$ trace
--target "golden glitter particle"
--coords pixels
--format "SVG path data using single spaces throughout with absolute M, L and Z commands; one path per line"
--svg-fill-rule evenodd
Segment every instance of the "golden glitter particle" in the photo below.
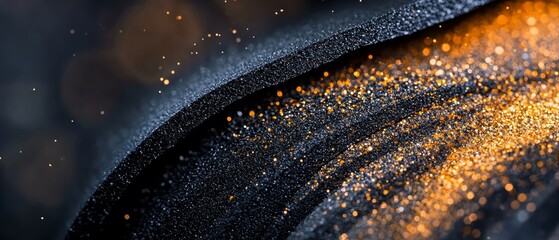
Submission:
M 485 197 L 481 197 L 480 199 L 479 197 L 478 203 L 481 205 L 485 205 L 487 203 L 487 199 Z
M 230 195 L 228 199 L 229 203 L 230 202 L 234 201 L 235 197 L 234 195 Z
M 249 115 L 250 117 L 254 117 L 255 115 L 255 113 L 252 109 L 250 112 L 249 110 Z
M 164 85 L 169 85 L 170 84 L 170 80 L 169 79 L 165 79 L 163 82 Z
M 536 23 L 536 18 L 532 17 L 529 17 L 527 20 L 527 24 L 530 26 L 534 26 Z
M 282 97 L 283 96 L 283 92 L 279 90 L 278 90 L 276 94 L 277 94 L 278 97 Z
M 233 119 L 229 116 L 227 116 L 226 120 L 228 121 L 226 122 L 231 122 L 232 120 Z
M 475 194 L 474 193 L 470 191 L 470 192 L 467 193 L 466 197 L 470 200 L 472 200 L 475 196 Z
M 443 43 L 441 49 L 445 52 L 446 52 L 450 51 L 451 47 L 448 43 Z
M 504 15 L 503 16 L 502 14 L 498 16 L 495 21 L 498 25 L 503 25 L 507 24 L 508 20 L 508 17 Z
M 124 216 L 123 216 L 125 220 L 129 220 L 130 219 L 130 215 L 128 214 L 124 214 Z
M 181 15 L 177 15 L 176 18 L 176 20 L 180 21 L 181 19 L 182 21 L 182 16 Z
M 348 235 L 345 233 L 344 233 L 340 235 L 339 240 L 347 240 L 348 239 Z
M 353 74 L 355 77 L 359 77 L 360 75 L 361 74 L 357 71 L 353 72 Z
M 519 202 L 525 202 L 527 199 L 527 195 L 524 193 L 520 193 L 517 198 Z
M 368 57 L 369 60 L 372 60 L 373 59 L 373 55 L 369 54 Z
M 430 48 L 424 48 L 422 51 L 423 56 L 429 56 L 431 51 Z
M 357 217 L 358 216 L 358 212 L 354 210 L 352 213 L 353 218 L 354 217 Z
M 500 55 L 504 53 L 504 48 L 500 46 L 496 46 L 494 52 L 498 55 Z
M 235 29 L 233 29 L 232 32 L 232 34 L 237 34 L 237 30 Z
M 323 74 L 324 77 L 328 77 L 329 76 L 329 72 L 325 71 Z
M 509 183 L 508 182 L 505 186 L 505 190 L 509 192 L 513 190 L 513 185 Z

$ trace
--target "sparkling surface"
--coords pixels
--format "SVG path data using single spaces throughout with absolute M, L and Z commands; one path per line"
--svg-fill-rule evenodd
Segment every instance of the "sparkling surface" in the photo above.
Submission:
M 331 238 L 398 238 L 480 237 L 503 236 L 506 226 L 519 226 L 535 214 L 546 192 L 557 187 L 559 163 L 559 87 L 557 83 L 559 52 L 559 5 L 554 2 L 513 1 L 499 4 L 470 16 L 449 27 L 441 25 L 438 31 L 428 31 L 415 36 L 405 44 L 398 42 L 362 56 L 356 63 L 315 73 L 308 79 L 294 82 L 267 93 L 262 101 L 248 103 L 232 111 L 219 121 L 226 126 L 211 129 L 199 148 L 182 149 L 177 167 L 166 168 L 158 185 L 143 188 L 136 203 L 125 206 L 128 218 L 119 213 L 117 220 L 135 223 L 122 226 L 136 237 L 176 237 L 277 236 Z

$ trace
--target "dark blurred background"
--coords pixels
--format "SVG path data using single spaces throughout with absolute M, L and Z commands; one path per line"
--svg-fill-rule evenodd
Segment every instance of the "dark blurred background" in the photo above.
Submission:
M 42 239 L 61 238 L 80 201 L 86 198 L 91 181 L 104 168 L 97 165 L 100 157 L 99 147 L 108 133 L 119 130 L 114 123 L 128 119 L 127 110 L 140 108 L 143 101 L 172 88 L 177 81 L 188 81 L 189 72 L 211 62 L 213 58 L 232 49 L 243 50 L 281 28 L 288 28 L 295 22 L 300 22 L 317 9 L 334 8 L 333 2 L 317 0 L 294 0 L 272 1 L 250 0 L 86 0 L 82 1 L 60 0 L 0 0 L 0 239 Z

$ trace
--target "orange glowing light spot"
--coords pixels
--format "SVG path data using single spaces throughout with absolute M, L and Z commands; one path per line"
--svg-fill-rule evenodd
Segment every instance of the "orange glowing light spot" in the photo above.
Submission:
M 181 15 L 177 15 L 176 18 L 176 20 L 180 21 L 181 19 L 182 21 L 182 16 Z
M 513 185 L 509 183 L 505 185 L 505 190 L 509 192 L 513 190 Z
M 442 49 L 445 53 L 446 52 L 450 51 L 451 47 L 448 43 L 443 43 L 442 45 Z
M 283 95 L 283 92 L 279 90 L 277 92 L 277 96 L 280 97 L 284 96 Z
M 325 71 L 323 74 L 324 77 L 328 77 L 329 76 L 329 72 Z
M 125 220 L 129 220 L 130 219 L 130 215 L 128 214 L 124 214 L 124 218 Z
M 520 193 L 517 198 L 519 202 L 525 202 L 527 199 L 527 195 L 524 193 Z
M 254 117 L 255 115 L 255 113 L 252 109 L 250 112 L 249 110 L 249 115 L 250 117 Z
M 226 120 L 228 121 L 226 122 L 231 122 L 232 120 L 233 119 L 229 116 L 227 116 Z
M 431 51 L 430 52 L 430 48 L 424 48 L 422 52 L 423 55 L 425 56 L 429 56 Z

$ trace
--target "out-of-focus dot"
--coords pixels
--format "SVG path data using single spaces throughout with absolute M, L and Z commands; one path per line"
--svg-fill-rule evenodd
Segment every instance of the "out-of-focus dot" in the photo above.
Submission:
M 450 51 L 451 46 L 447 43 L 443 43 L 442 45 L 442 49 L 445 53 L 446 52 Z
M 71 35 L 75 34 L 76 30 L 75 32 L 75 29 L 70 29 L 69 32 Z
M 105 111 L 100 111 L 100 114 L 103 115 L 105 114 Z
M 533 17 L 529 17 L 527 20 L 527 24 L 531 26 L 535 25 L 536 23 L 536 19 Z
M 422 50 L 422 54 L 425 56 L 429 56 L 430 52 L 430 48 L 425 48 Z
M 524 193 L 520 193 L 517 198 L 519 202 L 523 202 L 527 200 L 527 195 Z
M 505 186 L 505 190 L 509 192 L 513 190 L 513 185 L 509 183 L 508 182 Z
M 124 214 L 123 218 L 126 220 L 129 220 L 130 219 L 130 215 L 128 214 Z
M 44 220 L 44 217 L 40 217 L 41 220 Z
M 176 16 L 176 20 L 180 21 L 181 19 L 182 21 L 182 17 L 183 16 L 180 15 Z
M 496 54 L 500 55 L 504 53 L 504 48 L 500 46 L 495 47 L 495 50 L 494 50 Z
M 536 204 L 532 202 L 528 203 L 526 206 L 526 210 L 529 212 L 534 212 L 536 209 Z
M 519 211 L 517 214 L 517 220 L 521 222 L 523 222 L 527 220 L 528 218 L 528 214 L 527 212 L 522 210 L 523 211 Z

